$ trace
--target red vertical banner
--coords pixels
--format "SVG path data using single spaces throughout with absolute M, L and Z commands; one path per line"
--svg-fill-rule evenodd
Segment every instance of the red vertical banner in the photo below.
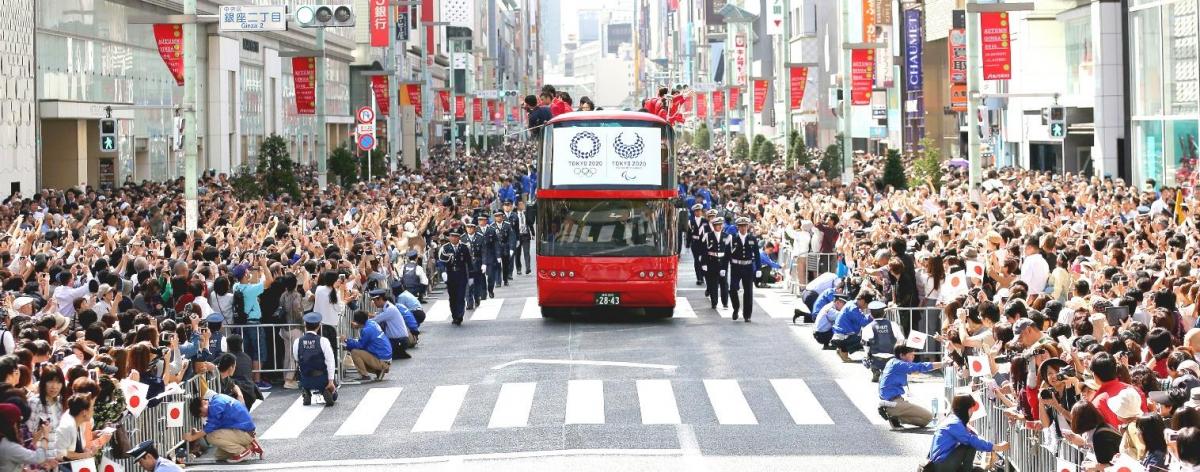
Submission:
M 851 97 L 851 105 L 870 105 L 874 81 L 875 51 L 872 49 L 853 49 L 851 59 L 851 84 L 852 88 Z
M 790 106 L 791 109 L 799 109 L 802 103 L 806 87 L 808 75 L 808 67 L 794 66 L 789 68 Z
M 520 111 L 520 107 L 513 106 L 511 114 L 511 120 L 513 121 L 520 122 L 521 120 Z
M 473 98 L 472 103 L 472 122 L 482 122 L 483 120 L 482 100 L 479 98 Z
M 439 113 L 444 114 L 448 114 L 450 110 L 449 94 L 449 90 L 438 90 L 437 93 Z
M 390 112 L 390 94 L 389 81 L 387 76 L 371 76 L 371 84 L 380 115 L 388 115 Z
M 754 113 L 762 113 L 765 103 L 767 94 L 768 80 L 755 80 L 753 84 L 754 90 L 753 88 L 754 94 L 753 98 L 754 100 Z
M 405 93 L 401 97 L 404 105 L 412 105 L 417 116 L 422 116 L 421 87 L 419 84 L 404 84 Z
M 1012 78 L 1011 67 L 1011 53 L 1008 17 L 1007 12 L 982 12 L 980 16 L 980 25 L 981 57 L 983 65 L 983 80 L 1007 80 Z
M 702 93 L 695 94 L 696 105 L 696 109 L 697 117 L 701 119 L 706 119 L 708 115 L 707 110 L 707 99 L 706 101 L 707 94 Z
M 741 89 L 740 91 L 740 87 L 735 86 L 729 88 L 728 107 L 729 110 L 735 110 L 739 108 Z
M 431 0 L 421 2 L 419 19 L 417 25 L 422 27 L 421 22 L 434 22 L 434 5 L 435 1 Z M 435 42 L 434 44 L 435 31 L 435 27 L 425 27 L 425 42 L 426 56 L 430 62 L 434 54 Z M 428 65 L 432 66 L 432 61 Z
M 724 96 L 725 92 L 722 90 L 718 90 L 713 92 L 713 104 L 714 116 L 724 116 L 726 108 Z
M 389 32 L 390 22 L 388 16 L 388 0 L 370 0 L 369 5 L 369 19 L 370 45 L 373 47 L 387 47 L 389 44 Z
M 315 89 L 316 67 L 316 58 L 312 57 L 292 57 L 293 80 L 297 110 L 297 114 L 306 114 L 311 115 L 316 113 L 316 98 Z
M 467 107 L 466 103 L 465 96 L 459 95 L 455 95 L 455 120 L 462 120 L 466 118 L 467 114 Z
M 493 122 L 497 122 L 500 118 L 498 109 L 494 100 L 488 100 L 486 104 L 487 108 L 488 120 Z
M 182 25 L 176 24 L 153 24 L 153 32 L 160 55 L 174 78 L 178 86 L 184 85 L 184 69 Z

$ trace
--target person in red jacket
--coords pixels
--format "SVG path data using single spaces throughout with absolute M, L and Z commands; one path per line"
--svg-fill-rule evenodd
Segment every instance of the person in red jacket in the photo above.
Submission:
M 557 116 L 561 114 L 571 112 L 573 103 L 571 97 L 566 91 L 556 93 L 558 95 L 551 103 L 550 108 L 552 116 Z
M 665 120 L 669 119 L 668 118 L 666 102 L 666 98 L 669 91 L 668 87 L 660 87 L 656 97 L 649 100 L 645 103 L 645 107 L 649 113 L 656 115 Z

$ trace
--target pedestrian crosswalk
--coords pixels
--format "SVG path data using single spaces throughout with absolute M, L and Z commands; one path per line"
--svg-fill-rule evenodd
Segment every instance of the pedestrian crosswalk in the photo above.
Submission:
M 537 297 L 518 297 L 516 298 L 495 298 L 484 300 L 473 310 L 465 310 L 464 319 L 468 322 L 542 319 L 541 312 Z M 755 292 L 755 306 L 756 320 L 765 317 L 790 320 L 794 311 L 790 301 L 793 297 L 789 294 L 763 289 Z M 681 319 L 706 318 L 730 318 L 731 310 L 727 308 L 714 311 L 708 304 L 708 300 L 703 298 L 690 298 L 686 296 L 677 296 L 675 309 L 673 317 Z M 426 322 L 449 322 L 451 318 L 450 305 L 447 300 L 436 300 L 426 307 Z
M 850 424 L 868 425 L 885 423 L 877 414 L 876 385 L 864 379 L 821 380 L 814 384 L 799 378 L 768 379 L 636 379 L 604 380 L 586 379 L 488 384 L 407 387 L 345 388 L 337 404 L 329 409 L 317 401 L 306 407 L 298 396 L 286 391 L 268 400 L 281 404 L 256 410 L 253 415 L 263 441 L 301 438 L 307 431 L 334 432 L 334 436 L 366 436 L 381 430 L 419 434 L 472 430 L 506 430 L 535 427 L 665 425 L 685 424 L 711 427 L 770 425 L 774 427 Z

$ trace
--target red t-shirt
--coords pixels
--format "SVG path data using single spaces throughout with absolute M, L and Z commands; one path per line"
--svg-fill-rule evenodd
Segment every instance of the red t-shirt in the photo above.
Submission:
M 1167 364 L 1167 359 L 1165 356 L 1164 358 L 1156 360 L 1151 367 L 1151 369 L 1159 379 L 1166 379 L 1169 375 Z
M 1092 397 L 1091 402 L 1099 411 L 1109 425 L 1116 428 L 1121 424 L 1120 419 L 1108 408 L 1107 400 L 1116 395 L 1122 390 L 1126 388 L 1132 388 L 1137 391 L 1142 401 L 1142 411 L 1146 411 L 1145 397 L 1142 393 L 1132 386 L 1115 379 L 1110 381 L 1102 383 L 1096 394 Z

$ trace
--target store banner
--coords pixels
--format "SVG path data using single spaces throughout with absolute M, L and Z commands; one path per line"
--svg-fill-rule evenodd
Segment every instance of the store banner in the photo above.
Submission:
M 722 90 L 718 90 L 713 92 L 712 97 L 714 116 L 724 116 L 726 111 L 725 100 L 725 92 Z
M 789 70 L 791 109 L 794 110 L 800 109 L 802 104 L 806 87 L 808 76 L 808 67 L 798 66 L 791 66 Z
M 371 84 L 374 94 L 378 110 L 381 115 L 389 115 L 390 111 L 390 98 L 389 77 L 385 76 L 371 76 Z
M 967 98 L 967 88 L 966 84 L 952 84 L 950 88 L 950 110 L 957 112 L 966 112 L 968 107 Z
M 736 86 L 729 88 L 729 98 L 728 102 L 729 106 L 729 110 L 737 110 L 740 105 L 741 88 Z
M 747 57 L 748 46 L 745 34 L 735 34 L 734 47 L 732 53 L 733 70 L 734 74 L 732 83 L 739 86 L 747 84 L 749 77 L 750 64 L 748 64 Z
M 707 119 L 708 115 L 707 108 L 707 94 L 702 93 L 695 94 L 697 117 L 700 119 Z
M 467 109 L 466 105 L 465 96 L 459 95 L 455 95 L 455 120 L 464 120 L 466 117 Z
M 483 122 L 483 113 L 482 100 L 479 98 L 473 98 L 472 103 L 472 122 Z
M 159 53 L 175 80 L 178 86 L 184 86 L 184 65 L 182 24 L 153 24 L 153 32 Z
M 882 26 L 891 26 L 893 22 L 892 13 L 892 5 L 890 1 L 875 0 L 874 5 L 874 16 L 876 24 Z
M 439 114 L 443 115 L 448 114 L 450 110 L 449 91 L 447 90 L 437 90 L 438 108 Z
M 369 21 L 370 43 L 370 47 L 385 47 L 389 46 L 389 30 L 390 22 L 388 16 L 388 6 L 389 0 L 369 0 Z
M 298 114 L 303 114 L 312 115 L 316 113 L 316 96 L 315 91 L 316 69 L 316 57 L 292 57 L 293 79 L 297 111 Z
M 404 84 L 405 93 L 400 97 L 402 101 L 402 105 L 408 105 L 413 106 L 416 116 L 422 116 L 421 88 L 420 84 Z
M 879 3 L 878 0 L 862 0 L 862 40 L 867 43 L 874 42 L 876 29 L 875 28 L 877 19 L 875 15 L 876 11 L 876 4 Z
M 872 49 L 853 49 L 851 55 L 851 105 L 870 105 L 874 85 L 875 51 Z
M 511 113 L 511 120 L 515 122 L 521 122 L 521 107 L 513 106 Z
M 982 12 L 980 16 L 981 35 L 980 39 L 983 76 L 983 80 L 1007 80 L 1012 78 L 1011 67 L 1011 53 L 1008 18 L 1008 12 Z
M 905 40 L 904 57 L 906 86 L 908 90 L 920 89 L 923 85 L 923 73 L 922 69 L 923 63 L 922 10 L 909 9 L 904 11 L 905 21 Z
M 753 95 L 754 103 L 754 113 L 762 113 L 765 103 L 767 94 L 768 82 L 767 80 L 754 80 L 754 97 Z
M 952 84 L 965 84 L 967 80 L 967 49 L 965 29 L 951 29 L 948 35 L 949 81 Z

